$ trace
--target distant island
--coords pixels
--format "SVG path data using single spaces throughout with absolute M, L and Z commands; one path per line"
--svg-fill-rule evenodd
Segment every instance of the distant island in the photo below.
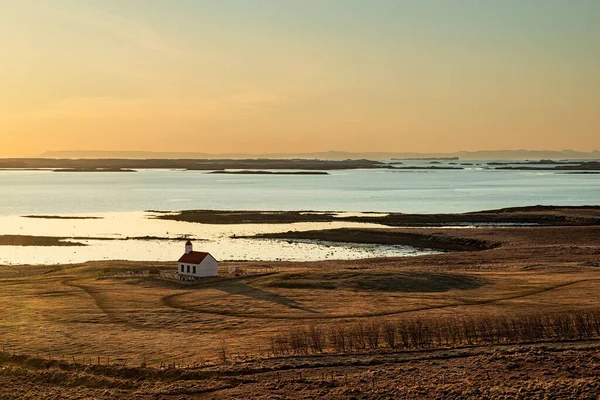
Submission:
M 396 167 L 393 169 L 400 170 L 461 170 L 465 169 L 463 167 L 443 166 L 404 166 L 400 167 Z
M 537 167 L 521 165 L 513 166 L 509 166 L 495 167 L 495 169 L 500 170 L 539 170 L 562 171 L 571 171 L 575 170 L 584 171 L 600 171 L 600 161 L 591 161 L 593 162 L 573 163 L 557 163 L 560 165 L 549 166 L 545 166 Z M 540 164 L 538 163 L 525 163 L 528 164 Z M 555 164 L 553 163 L 546 163 L 549 164 Z
M 254 170 L 244 170 L 236 171 L 219 170 L 215 171 L 207 172 L 210 174 L 226 174 L 249 175 L 329 175 L 329 173 L 324 171 L 276 171 Z
M 359 169 L 380 169 L 393 168 L 389 164 L 378 161 L 363 159 L 331 160 L 307 159 L 63 159 L 41 158 L 9 158 L 0 160 L 0 169 L 52 169 L 56 172 L 133 172 L 137 169 L 175 169 L 208 171 L 221 170 L 292 170 L 315 171 Z
M 563 160 L 557 161 L 550 159 L 540 159 L 542 160 L 534 161 L 528 160 L 516 162 L 488 162 L 487 165 L 539 165 L 558 164 L 556 165 L 563 164 L 581 164 L 581 161 Z
M 53 170 L 53 172 L 137 172 L 136 170 L 124 168 L 117 168 L 119 167 L 111 168 L 99 168 L 91 167 L 89 168 L 83 167 L 79 168 L 58 168 Z
M 391 158 L 391 160 L 422 161 L 456 161 L 460 159 L 459 157 L 407 157 L 405 158 Z
M 78 220 L 99 219 L 103 219 L 103 217 L 91 216 L 67 216 L 45 215 L 26 215 L 22 217 L 24 218 L 43 219 L 51 219 L 72 220 Z
M 457 170 L 464 169 L 455 162 L 444 162 L 433 159 L 425 165 L 421 164 L 405 165 L 398 161 L 390 161 L 386 162 L 364 159 L 329 160 L 315 159 L 143 159 L 61 159 L 39 158 L 6 158 L 0 160 L 0 170 L 8 171 L 13 170 L 40 170 L 58 172 L 135 172 L 139 169 L 165 169 L 187 171 L 204 171 L 217 174 L 263 175 L 328 175 L 326 171 L 339 170 L 368 169 L 406 170 Z M 482 163 L 486 169 L 505 170 L 556 170 L 595 171 L 600 170 L 600 160 L 563 160 L 557 161 L 549 159 L 541 159 L 537 161 L 526 160 L 522 161 L 490 161 Z M 474 163 L 461 163 L 462 167 Z

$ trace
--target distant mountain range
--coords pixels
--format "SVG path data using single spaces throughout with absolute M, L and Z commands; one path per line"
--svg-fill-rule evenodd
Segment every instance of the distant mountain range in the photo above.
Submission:
M 440 158 L 457 157 L 461 159 L 504 160 L 526 160 L 551 159 L 555 160 L 568 159 L 600 159 L 600 151 L 584 152 L 569 150 L 555 151 L 533 150 L 481 150 L 479 151 L 462 151 L 450 153 L 385 152 L 348 152 L 334 151 L 307 153 L 279 153 L 249 154 L 239 153 L 217 154 L 190 152 L 160 152 L 138 151 L 51 151 L 43 153 L 40 157 L 47 158 L 78 158 L 101 159 L 111 158 L 122 159 L 254 159 L 258 158 L 279 159 L 291 159 L 295 158 L 308 159 L 334 160 L 357 159 L 384 160 L 393 158 L 397 159 Z

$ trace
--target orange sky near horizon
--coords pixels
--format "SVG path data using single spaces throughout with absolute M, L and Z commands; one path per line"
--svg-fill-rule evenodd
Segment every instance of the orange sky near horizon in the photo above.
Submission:
M 543 3 L 508 0 L 504 2 L 448 1 L 309 1 L 288 3 L 268 0 L 251 5 L 241 0 L 195 2 L 190 0 L 75 1 L 71 0 L 9 2 L 5 2 L 0 20 L 0 157 L 36 156 L 46 151 L 72 150 L 197 152 L 212 153 L 289 153 L 329 151 L 443 152 L 482 150 L 526 149 L 591 151 L 600 147 L 600 3 L 591 1 L 565 2 L 550 0 Z

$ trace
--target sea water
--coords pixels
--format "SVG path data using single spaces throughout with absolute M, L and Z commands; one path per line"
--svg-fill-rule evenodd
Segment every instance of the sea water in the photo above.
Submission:
M 529 171 L 485 169 L 485 162 L 461 170 L 357 170 L 329 171 L 329 175 L 230 175 L 210 174 L 205 171 L 143 170 L 136 172 L 94 172 L 0 171 L 0 235 L 11 234 L 89 238 L 86 247 L 36 247 L 0 246 L 0 264 L 47 264 L 108 259 L 157 260 L 163 261 L 179 258 L 181 243 L 175 240 L 94 240 L 99 237 L 121 239 L 144 236 L 154 236 L 173 239 L 186 235 L 200 240 L 196 247 L 216 254 L 219 259 L 278 260 L 307 260 L 337 258 L 347 259 L 379 256 L 420 254 L 415 249 L 399 246 L 363 246 L 336 244 L 237 239 L 230 237 L 258 233 L 373 225 L 334 223 L 234 225 L 207 225 L 154 219 L 147 210 L 173 211 L 191 209 L 235 210 L 313 210 L 317 211 L 435 213 L 463 212 L 528 205 L 600 205 L 600 174 L 571 174 L 555 171 Z M 22 218 L 27 215 L 61 215 L 96 216 L 102 219 L 78 220 L 39 219 Z
M 464 212 L 498 208 L 541 204 L 558 205 L 600 204 L 600 174 L 572 174 L 550 171 L 522 171 L 488 170 L 474 167 L 463 170 L 357 170 L 329 171 L 329 175 L 231 175 L 211 174 L 204 171 L 144 170 L 136 172 L 96 172 L 0 171 L 0 215 L 53 214 L 161 210 L 206 209 L 225 210 L 301 210 L 436 213 Z

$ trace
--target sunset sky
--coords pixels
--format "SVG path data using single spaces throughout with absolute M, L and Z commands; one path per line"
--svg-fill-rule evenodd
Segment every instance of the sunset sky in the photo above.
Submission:
M 445 152 L 484 149 L 571 149 L 585 151 L 600 149 L 600 0 L 141 0 L 0 0 L 0 157 L 35 156 L 49 150 L 123 150 L 228 153 L 308 152 L 332 150 L 349 151 Z

